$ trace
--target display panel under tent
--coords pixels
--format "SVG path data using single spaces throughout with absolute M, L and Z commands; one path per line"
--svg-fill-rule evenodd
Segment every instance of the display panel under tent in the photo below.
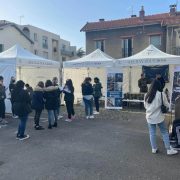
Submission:
M 28 51 L 19 45 L 17 44 L 15 45 L 9 49 L 1 53 L 0 54 L 0 73 L 4 78 L 5 87 L 9 87 L 10 80 L 11 76 L 15 76 L 17 80 L 22 80 L 26 83 L 30 84 L 34 88 L 38 82 L 39 81 L 44 81 L 48 79 L 51 79 L 56 76 L 56 77 L 60 77 L 60 63 L 56 61 L 46 59 L 35 55 Z M 9 99 L 7 98 L 6 101 L 6 112 L 11 112 L 11 107 Z M 6 90 L 7 97 L 9 97 L 9 89 L 7 88 L 7 92 Z

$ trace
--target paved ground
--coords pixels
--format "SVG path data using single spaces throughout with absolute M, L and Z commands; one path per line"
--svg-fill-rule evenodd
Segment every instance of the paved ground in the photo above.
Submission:
M 159 136 L 158 141 L 160 153 L 155 155 L 151 154 L 151 149 L 149 144 L 149 140 L 146 123 L 143 113 L 134 113 L 109 110 L 102 110 L 101 115 L 97 115 L 94 120 L 88 120 L 84 119 L 84 110 L 80 107 L 76 107 L 77 118 L 74 122 L 70 123 L 63 121 L 64 119 L 59 122 L 59 127 L 51 130 L 47 130 L 47 122 L 42 123 L 46 129 L 42 131 L 35 131 L 33 128 L 33 122 L 31 118 L 28 124 L 27 131 L 31 137 L 29 140 L 21 142 L 15 139 L 15 133 L 17 124 L 17 120 L 9 119 L 9 125 L 0 129 L 0 180 L 176 180 L 180 179 L 180 155 L 168 157 Z

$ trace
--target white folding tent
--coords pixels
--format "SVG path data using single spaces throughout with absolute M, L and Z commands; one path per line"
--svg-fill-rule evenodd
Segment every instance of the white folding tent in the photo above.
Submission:
M 91 78 L 98 77 L 100 80 L 104 88 L 103 87 L 103 92 L 105 92 L 105 84 L 106 86 L 105 79 L 106 79 L 105 74 L 105 68 L 108 67 L 112 67 L 114 62 L 114 59 L 100 50 L 101 49 L 97 49 L 91 53 L 90 54 L 78 59 L 73 60 L 64 62 L 63 64 L 64 72 L 64 81 L 69 78 L 71 78 L 74 84 L 75 90 L 75 94 L 76 100 L 82 97 L 81 92 L 81 84 L 83 81 L 85 77 L 90 76 Z
M 10 86 L 9 85 L 11 76 L 16 76 L 17 80 L 22 79 L 25 83 L 29 83 L 33 88 L 37 83 L 39 81 L 44 81 L 48 79 L 52 79 L 55 76 L 59 77 L 60 67 L 60 63 L 52 60 L 45 59 L 41 57 L 35 55 L 21 47 L 21 46 L 17 44 L 15 45 L 9 49 L 1 53 L 0 54 L 0 73 L 4 78 L 4 82 L 6 87 Z M 8 105 L 9 101 L 7 101 L 6 104 L 7 112 L 10 112 L 10 105 Z M 7 97 L 9 93 L 7 88 L 7 90 Z
M 164 65 L 170 65 L 170 82 L 172 82 L 174 67 L 174 65 L 176 65 L 180 64 L 180 56 L 173 55 L 165 53 L 161 51 L 152 45 L 149 45 L 147 48 L 140 52 L 132 56 L 125 58 L 119 59 L 115 61 L 115 67 L 125 67 L 125 71 L 126 75 L 125 80 L 128 85 L 126 83 L 126 90 L 125 88 L 124 92 L 139 92 L 139 89 L 137 84 L 138 80 L 140 77 L 140 75 L 142 72 L 141 66 L 145 65 L 145 66 Z M 172 89 L 169 87 L 171 87 L 170 83 L 167 84 L 168 89 Z
M 97 49 L 91 53 L 90 54 L 78 59 L 64 62 L 63 65 L 64 68 L 81 68 L 83 67 L 88 68 L 93 67 L 97 68 L 104 67 L 111 67 L 113 63 L 113 58 L 103 52 L 99 49 Z

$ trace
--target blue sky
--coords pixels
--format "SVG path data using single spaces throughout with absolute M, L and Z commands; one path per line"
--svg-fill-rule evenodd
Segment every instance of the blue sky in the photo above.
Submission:
M 21 22 L 19 16 L 23 15 L 22 24 L 30 24 L 60 35 L 62 38 L 67 40 L 71 42 L 71 45 L 75 45 L 78 48 L 83 47 L 85 50 L 85 33 L 79 31 L 87 22 L 94 22 L 99 20 L 97 19 L 103 18 L 106 20 L 110 20 L 119 19 L 123 18 L 130 17 L 133 6 L 133 14 L 139 15 L 138 14 L 141 6 L 144 5 L 146 15 L 147 15 L 165 12 L 169 12 L 169 5 L 176 3 L 176 0 L 16 0 L 8 1 L 0 0 L 1 7 L 0 16 L 0 20 L 8 20 L 17 23 Z M 180 0 L 179 0 L 178 9 L 180 9 Z

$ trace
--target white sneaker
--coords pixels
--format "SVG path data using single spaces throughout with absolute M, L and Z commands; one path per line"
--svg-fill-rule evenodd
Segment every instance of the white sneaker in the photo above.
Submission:
M 100 113 L 96 111 L 95 111 L 92 113 L 95 115 Z
M 31 137 L 27 134 L 28 135 L 24 135 L 24 137 L 19 137 L 19 140 L 22 141 L 27 139 Z
M 94 116 L 92 115 L 88 117 L 91 119 L 94 119 Z
M 7 122 L 4 118 L 1 122 L 1 124 L 5 125 L 8 124 L 8 120 Z
M 178 153 L 178 151 L 173 149 L 173 148 L 167 150 L 167 155 L 174 155 Z
M 11 117 L 15 118 L 13 119 L 17 119 L 19 117 L 15 115 Z
M 158 152 L 158 149 L 152 149 L 152 153 L 155 154 Z
M 72 122 L 72 120 L 71 119 L 67 119 L 64 121 L 68 122 Z
M 86 119 L 89 119 L 89 116 L 86 116 Z
M 60 115 L 58 116 L 58 120 L 64 117 Z

